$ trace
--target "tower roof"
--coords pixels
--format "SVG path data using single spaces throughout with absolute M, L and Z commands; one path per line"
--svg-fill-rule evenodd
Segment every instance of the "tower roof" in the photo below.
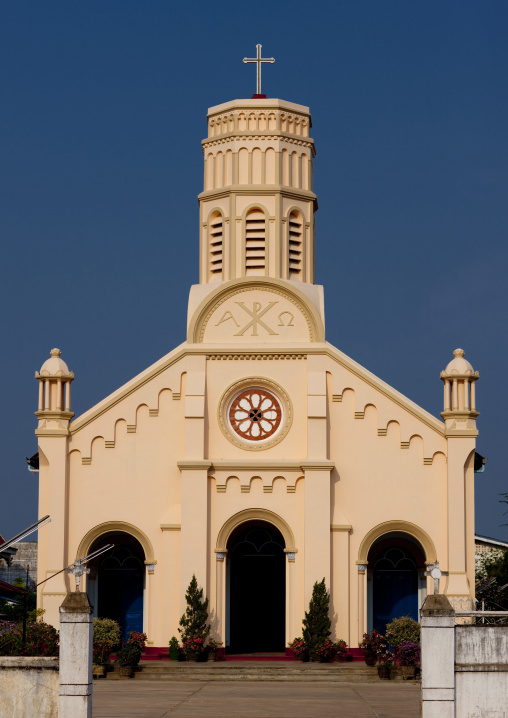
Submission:
M 50 353 L 50 358 L 45 361 L 41 368 L 40 373 L 42 375 L 53 376 L 62 375 L 69 375 L 69 370 L 67 365 L 61 358 L 61 351 L 57 348 L 53 348 Z

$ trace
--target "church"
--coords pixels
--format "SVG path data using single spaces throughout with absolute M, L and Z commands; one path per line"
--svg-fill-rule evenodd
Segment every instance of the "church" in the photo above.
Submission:
M 442 573 L 439 588 L 459 608 L 468 609 L 474 596 L 474 467 L 476 428 L 475 383 L 479 376 L 459 348 L 448 359 L 436 356 L 436 392 L 440 365 L 445 398 L 441 418 L 433 416 L 326 342 L 324 288 L 315 283 L 315 216 L 318 201 L 313 191 L 314 146 L 309 107 L 257 94 L 246 100 L 235 100 L 209 108 L 203 149 L 205 186 L 199 197 L 199 284 L 190 287 L 186 341 L 78 418 L 72 413 L 71 384 L 75 377 L 56 348 L 35 375 L 38 383 L 39 516 L 50 514 L 51 522 L 39 535 L 38 582 L 42 581 L 71 563 L 110 543 L 115 546 L 92 562 L 84 582 L 96 616 L 119 619 L 125 637 L 131 629 L 147 632 L 149 652 L 158 654 L 176 632 L 185 606 L 185 592 L 194 573 L 210 602 L 211 635 L 231 653 L 281 652 L 300 631 L 314 583 L 324 578 L 329 592 L 333 637 L 356 647 L 365 632 L 404 614 L 415 617 L 434 584 L 428 570 L 438 564 Z M 38 602 L 48 623 L 58 626 L 58 608 L 75 581 L 65 571 L 39 587 Z

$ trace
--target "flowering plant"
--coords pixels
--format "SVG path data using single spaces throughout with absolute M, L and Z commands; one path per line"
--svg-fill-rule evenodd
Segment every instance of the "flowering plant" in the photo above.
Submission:
M 293 654 L 294 659 L 306 658 L 308 655 L 308 648 L 304 641 L 302 637 L 297 637 L 290 643 L 288 645 Z
M 147 635 L 144 633 L 134 631 L 130 631 L 129 636 L 128 643 L 133 645 L 137 647 L 140 652 L 144 651 L 147 639 Z
M 354 656 L 352 652 L 348 650 L 345 655 L 344 660 L 347 662 L 351 662 L 354 660 Z
M 395 650 L 395 657 L 400 666 L 412 666 L 418 664 L 420 661 L 420 647 L 418 644 L 406 641 L 401 643 Z
M 21 624 L 17 624 L 9 622 L 2 622 L 0 629 L 0 654 L 14 656 L 58 656 L 59 646 L 59 635 L 55 628 L 48 624 L 42 622 L 26 625 L 26 640 L 23 647 L 22 635 L 23 633 Z
M 393 655 L 389 649 L 385 645 L 377 654 L 377 660 L 381 665 L 389 666 L 393 665 Z
M 192 636 L 183 642 L 183 648 L 186 653 L 203 653 L 205 649 L 205 640 L 203 636 Z
M 347 653 L 349 652 L 347 642 L 341 639 L 334 644 L 335 648 L 335 653 L 339 661 L 344 662 L 346 659 Z
M 359 647 L 362 648 L 365 653 L 377 655 L 385 650 L 386 640 L 378 630 L 374 629 L 369 633 L 363 633 L 363 639 Z
M 318 643 L 313 647 L 311 652 L 314 658 L 316 658 L 322 662 L 327 662 L 332 659 L 333 659 L 336 653 L 336 649 L 335 644 L 328 639 L 324 639 L 324 640 Z
M 141 655 L 144 649 L 147 638 L 146 634 L 134 631 L 130 631 L 128 641 L 123 643 L 120 649 L 117 653 L 117 661 L 122 666 L 137 666 L 141 658 Z

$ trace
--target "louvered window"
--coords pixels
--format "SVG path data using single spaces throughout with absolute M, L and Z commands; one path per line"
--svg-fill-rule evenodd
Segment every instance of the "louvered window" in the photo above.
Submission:
M 223 264 L 223 218 L 221 212 L 214 212 L 211 216 L 209 224 L 209 256 L 210 280 L 222 280 Z
M 289 218 L 289 278 L 302 278 L 302 217 L 300 213 L 296 211 L 291 211 Z
M 265 272 L 265 214 L 259 209 L 253 209 L 248 212 L 246 219 L 246 238 L 245 249 L 246 275 L 263 275 Z

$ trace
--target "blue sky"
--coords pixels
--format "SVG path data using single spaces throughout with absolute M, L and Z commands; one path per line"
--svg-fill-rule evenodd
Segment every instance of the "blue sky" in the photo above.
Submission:
M 263 69 L 263 89 L 268 95 L 311 106 L 316 147 L 315 188 L 318 195 L 316 281 L 325 285 L 327 340 L 436 416 L 443 409 L 440 373 L 460 345 L 481 376 L 476 389 L 480 409 L 478 451 L 488 457 L 487 472 L 476 477 L 477 532 L 508 540 L 499 492 L 508 491 L 505 451 L 508 426 L 506 365 L 507 361 L 508 89 L 508 3 L 460 0 L 359 0 L 355 2 L 260 2 L 229 6 L 216 3 L 114 0 L 25 2 L 0 6 L 0 237 L 4 255 L 0 267 L 2 394 L 0 492 L 0 532 L 8 538 L 37 517 L 37 478 L 26 471 L 25 458 L 35 452 L 37 388 L 34 373 L 57 345 L 74 374 L 73 410 L 81 413 L 184 340 L 188 289 L 198 278 L 198 194 L 202 188 L 201 140 L 206 134 L 206 108 L 231 99 L 249 97 L 255 90 L 255 68 L 241 63 L 261 42 L 264 56 L 275 56 L 276 63 Z

